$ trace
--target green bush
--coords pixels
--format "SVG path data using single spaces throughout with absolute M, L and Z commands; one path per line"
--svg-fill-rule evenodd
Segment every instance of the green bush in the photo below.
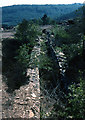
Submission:
M 79 55 L 83 55 L 82 54 L 83 47 L 82 44 L 78 43 L 80 44 L 75 44 L 67 45 L 63 44 L 61 50 L 62 48 L 62 50 L 66 56 L 68 60 L 69 63 L 69 59 L 70 60 L 74 57 Z
M 72 116 L 72 118 L 77 118 L 75 119 L 80 118 L 81 118 L 85 119 L 85 113 L 84 115 L 85 111 L 85 87 L 84 89 L 85 85 L 85 81 L 83 80 L 82 79 L 78 85 L 76 85 L 74 84 L 69 87 L 70 91 L 71 91 L 68 96 L 68 106 L 65 111 L 67 111 L 65 112 L 69 115 L 67 116 Z
M 34 46 L 35 42 L 35 40 L 38 34 L 39 34 L 38 30 L 38 26 L 37 26 L 30 22 L 30 24 L 28 21 L 24 20 L 23 19 L 22 23 L 19 24 L 17 28 L 16 35 L 15 33 L 15 38 L 20 41 L 21 41 L 22 44 L 29 44 L 30 46 Z
M 32 50 L 35 44 L 35 40 L 36 40 L 38 34 L 38 30 L 37 26 L 36 26 L 33 24 L 27 22 L 29 21 L 23 20 L 22 23 L 19 24 L 17 28 L 17 30 L 15 36 L 16 39 L 7 39 L 3 41 L 3 49 L 2 47 L 3 51 L 3 75 L 4 75 L 6 79 L 4 80 L 7 84 L 9 88 L 9 91 L 13 90 L 20 87 L 21 85 L 25 84 L 28 79 L 26 75 L 27 68 L 29 67 L 29 62 Z
M 69 91 L 70 91 L 68 95 L 66 95 L 66 98 L 67 100 L 64 105 L 64 109 L 63 107 L 60 107 L 60 104 L 59 106 L 57 102 L 55 105 L 55 109 L 53 113 L 55 116 L 55 111 L 57 115 L 58 116 L 62 118 L 63 117 L 66 119 L 71 119 L 69 118 L 77 120 L 78 119 L 84 120 L 85 118 L 85 81 L 84 80 L 80 80 L 80 83 L 78 84 L 73 84 L 69 87 Z
M 29 81 L 29 77 L 28 77 L 26 72 L 28 71 L 26 69 L 21 63 L 17 62 L 16 63 L 12 63 L 12 64 L 6 73 L 5 72 L 6 79 L 4 79 L 4 80 L 8 86 L 8 90 L 6 91 L 11 92 L 12 92 L 16 89 L 19 89 L 20 87 L 21 86 L 27 83 L 25 82 L 28 81 Z
M 26 67 L 29 65 L 30 56 L 29 52 L 33 49 L 28 46 L 29 45 L 24 44 L 21 46 L 20 47 L 17 51 L 18 55 L 15 57 L 18 61 L 20 63 Z

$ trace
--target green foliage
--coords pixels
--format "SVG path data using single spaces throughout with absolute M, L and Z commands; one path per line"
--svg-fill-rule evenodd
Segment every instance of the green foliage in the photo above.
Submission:
M 17 29 L 15 36 L 17 40 L 20 40 L 22 44 L 27 43 L 25 44 L 29 44 L 29 46 L 33 47 L 35 43 L 35 40 L 38 34 L 38 27 L 33 24 L 34 23 L 29 23 L 28 21 L 24 20 L 23 19 L 22 23 L 20 23 Z
M 61 48 L 56 46 L 55 48 L 56 52 L 56 54 L 58 54 L 63 51 L 62 50 Z
M 84 115 L 85 111 L 85 80 L 84 82 L 85 79 L 81 79 L 80 77 L 80 82 L 78 84 L 74 84 L 73 82 L 73 84 L 69 86 L 69 91 L 68 95 L 65 95 L 65 98 L 66 100 L 64 104 L 64 107 L 60 106 L 57 102 L 54 106 L 54 110 L 52 111 L 54 116 L 57 115 L 57 117 L 61 117 L 62 118 L 63 117 L 65 119 L 80 119 L 84 120 L 85 118 L 85 113 Z
M 39 63 L 39 68 L 42 69 L 49 70 L 47 71 L 52 70 L 53 64 L 52 65 L 52 60 L 51 59 L 48 55 L 47 47 L 45 43 L 45 39 L 42 43 L 41 41 L 41 50 L 39 58 L 39 62 L 38 65 Z
M 58 26 L 55 26 L 55 28 L 53 30 L 56 40 L 55 41 L 56 45 L 55 47 L 56 53 L 63 51 L 66 57 L 66 61 L 67 59 L 68 66 L 64 75 L 65 75 L 66 79 L 66 87 L 72 84 L 69 88 L 69 94 L 67 94 L 65 95 L 66 99 L 66 102 L 64 104 L 64 110 L 56 101 L 55 109 L 53 115 L 57 114 L 57 116 L 66 118 L 78 119 L 78 118 L 84 120 L 85 118 L 85 66 L 85 61 L 83 59 L 82 53 L 84 45 L 83 47 L 83 43 L 84 39 L 83 37 L 82 24 L 83 20 L 82 22 L 81 19 L 75 20 L 75 25 L 71 25 L 62 27 L 62 25 Z M 72 83 L 73 81 L 73 85 Z M 63 103 L 63 100 L 62 101 Z
M 2 51 L 3 49 L 2 53 L 3 51 L 3 56 L 2 60 L 3 58 L 2 65 L 3 63 L 2 69 L 2 73 L 5 79 L 3 79 L 6 83 L 8 86 L 8 92 L 13 92 L 13 90 L 18 89 L 21 85 L 25 84 L 28 79 L 28 77 L 26 75 L 26 69 L 27 65 L 25 64 L 26 62 L 28 60 L 26 58 L 29 56 L 26 57 L 27 53 L 27 52 L 29 49 L 28 50 L 24 48 L 28 48 L 27 47 L 23 45 L 23 46 L 20 47 L 20 45 L 21 45 L 19 41 L 14 39 L 4 39 L 2 43 L 3 44 Z M 23 47 L 23 52 L 22 50 Z M 17 51 L 18 49 L 18 53 Z M 16 58 L 17 56 L 17 60 Z M 24 60 L 24 56 L 25 58 Z M 26 61 L 25 60 L 26 59 L 27 60 Z
M 72 4 L 70 5 L 16 5 L 4 7 L 2 9 L 3 19 L 2 17 L 3 24 L 13 25 L 17 25 L 19 23 L 24 19 L 29 20 L 41 18 L 44 14 L 48 14 L 46 15 L 48 16 L 52 19 L 57 19 L 61 17 L 62 15 L 69 14 L 65 16 L 69 16 L 70 19 L 70 16 L 73 17 L 71 16 L 76 17 L 72 14 L 71 13 L 72 11 L 75 15 L 74 11 L 78 9 L 78 8 L 82 6 L 82 4 Z M 63 17 L 64 19 L 64 16 Z
M 83 119 L 81 118 L 85 119 L 85 113 L 84 115 L 85 111 L 85 88 L 84 90 L 85 86 L 85 81 L 84 80 L 80 80 L 80 83 L 77 85 L 74 84 L 69 87 L 70 91 L 71 91 L 68 96 L 68 105 L 66 109 L 65 108 L 66 113 L 68 116 L 72 116 L 72 118 L 77 118 L 75 119 L 79 118 Z
M 46 16 L 48 15 L 44 14 L 45 15 L 41 18 L 42 22 L 43 25 L 47 25 L 50 24 L 50 18 Z
M 41 87 L 47 91 L 49 93 L 51 93 L 56 86 L 57 81 L 61 79 L 60 72 L 58 68 L 50 54 L 50 50 L 46 43 L 47 43 L 47 38 L 42 41 L 41 39 L 39 46 L 40 45 L 41 50 L 40 51 L 40 55 L 36 55 L 35 52 L 36 51 L 32 52 L 33 47 L 36 45 L 36 39 L 39 34 L 40 36 L 40 32 L 38 32 L 39 29 L 37 25 L 33 24 L 36 23 L 42 25 L 43 22 L 43 26 L 44 25 L 50 24 L 55 21 L 51 21 L 50 17 L 48 18 L 46 14 L 41 18 L 43 19 L 36 20 L 36 19 L 28 21 L 24 20 L 18 25 L 17 30 L 15 35 L 16 39 L 11 45 L 10 41 L 5 43 L 3 46 L 4 51 L 3 52 L 3 64 L 5 69 L 3 69 L 4 73 L 4 74 L 7 78 L 7 83 L 10 89 L 11 90 L 18 89 L 21 85 L 25 84 L 28 79 L 26 75 L 26 71 L 29 66 L 31 60 L 32 65 L 35 65 L 32 67 L 38 66 L 40 71 L 40 83 Z M 56 44 L 54 49 L 56 50 L 56 54 L 58 54 L 63 51 L 65 55 L 67 62 L 67 63 L 72 62 L 73 59 L 73 63 L 69 65 L 68 63 L 68 70 L 67 72 L 66 70 L 65 74 L 68 79 L 66 79 L 67 84 L 71 82 L 70 80 L 71 76 L 73 80 L 74 76 L 77 77 L 74 79 L 78 80 L 77 83 L 78 83 L 80 79 L 80 83 L 78 84 L 74 84 L 69 87 L 70 92 L 69 93 L 66 97 L 66 101 L 64 102 L 63 98 L 61 98 L 61 103 L 65 102 L 64 103 L 64 105 L 62 104 L 61 107 L 59 102 L 57 102 L 55 107 L 57 111 L 57 115 L 55 110 L 52 111 L 51 115 L 53 116 L 54 112 L 56 117 L 57 116 L 66 118 L 76 118 L 74 119 L 80 118 L 84 119 L 85 117 L 84 113 L 85 111 L 85 83 L 82 76 L 85 74 L 85 72 L 81 74 L 82 69 L 84 69 L 83 64 L 84 66 L 84 62 L 82 59 L 82 52 L 83 46 L 82 44 L 81 33 L 79 38 L 79 32 L 80 34 L 81 30 L 80 28 L 81 24 L 75 24 L 65 29 L 65 27 L 61 27 L 55 26 L 55 28 L 51 31 L 53 32 L 55 37 L 55 41 L 52 41 Z M 44 110 L 41 109 L 41 119 L 44 114 Z M 82 66 L 77 64 L 79 63 L 80 65 L 82 60 Z M 60 94 L 61 96 L 62 91 L 58 90 L 61 92 Z M 39 7 L 37 8 L 39 12 Z M 67 75 L 68 73 L 69 72 L 70 75 Z M 32 6 L 30 9 L 31 9 L 32 12 Z M 58 91 L 54 93 L 58 94 L 57 93 Z M 56 10 L 56 6 L 54 6 L 55 8 Z M 62 60 L 62 56 L 60 56 L 61 58 Z M 41 12 L 42 14 L 42 9 Z M 44 38 L 46 37 L 45 35 Z M 63 80 L 63 75 L 62 78 Z
M 30 58 L 30 56 L 29 51 L 33 48 L 27 47 L 29 46 L 25 44 L 21 46 L 20 47 L 17 52 L 18 53 L 18 57 L 17 55 L 16 58 L 18 61 L 18 62 L 27 67 L 28 67 Z
M 22 23 L 20 23 L 17 29 L 15 36 L 17 40 L 21 42 L 22 46 L 21 44 L 20 48 L 17 50 L 18 56 L 16 56 L 16 57 L 18 61 L 19 62 L 21 63 L 26 67 L 30 66 L 29 65 L 30 56 L 33 48 L 34 47 L 36 43 L 36 39 L 40 33 L 41 32 L 37 32 L 39 31 L 38 26 L 37 26 L 32 22 L 34 21 L 29 21 L 29 22 L 25 20 L 23 20 Z
M 60 42 L 58 43 L 61 44 L 65 44 L 70 41 L 67 40 L 70 38 L 70 35 L 66 32 L 64 28 L 61 28 L 56 31 L 56 36 L 55 37 L 56 41 Z
M 60 28 L 62 29 L 58 29 L 56 32 L 56 34 L 57 32 L 56 37 L 59 36 L 61 38 L 65 39 L 69 39 L 69 36 L 64 29 L 65 28 Z
M 25 67 L 20 63 L 16 61 L 15 64 L 12 60 L 11 62 L 12 62 L 11 66 L 9 63 L 9 69 L 8 67 L 8 66 L 6 66 L 8 69 L 3 75 L 5 75 L 6 79 L 4 80 L 8 86 L 8 90 L 6 91 L 11 92 L 12 92 L 16 89 L 17 89 L 21 88 L 19 87 L 25 84 L 27 80 L 28 81 L 29 81 L 29 77 L 28 77 L 26 72 L 27 72 Z
M 4 81 L 7 83 L 7 84 L 9 88 L 9 91 L 11 91 L 15 89 L 17 89 L 22 85 L 26 83 L 26 80 L 28 80 L 28 76 L 27 78 L 26 73 L 27 68 L 29 65 L 29 63 L 31 52 L 35 44 L 35 40 L 36 40 L 38 34 L 38 30 L 37 26 L 36 26 L 32 23 L 28 23 L 28 21 L 24 20 L 23 19 L 22 23 L 19 24 L 17 28 L 16 35 L 15 33 L 16 39 L 10 40 L 12 39 L 7 39 L 3 41 L 3 75 L 5 75 L 7 79 L 7 80 Z
M 82 25 L 84 36 L 85 34 L 85 25 L 84 27 L 85 21 L 85 3 L 82 8 L 83 12 L 83 25 Z
M 69 44 L 70 42 L 71 35 L 69 34 L 65 31 L 65 27 L 60 26 L 60 28 L 57 24 L 52 30 L 54 34 L 55 38 L 55 45 L 60 46 L 62 46 L 62 44 Z
M 2 65 L 3 69 L 2 68 L 3 72 L 3 73 L 8 71 L 9 67 L 14 63 L 12 62 L 16 62 L 16 59 L 14 57 L 18 55 L 16 51 L 18 51 L 16 50 L 20 48 L 18 47 L 22 44 L 18 43 L 20 42 L 14 39 L 4 39 L 2 42 L 2 51 L 3 57 L 2 55 L 3 63 L 2 61 L 3 67 Z
M 18 27 L 15 35 L 17 39 L 19 39 L 20 41 L 24 40 L 23 41 L 27 39 L 27 33 L 28 35 L 27 31 L 28 27 L 28 22 L 25 20 L 23 20 L 21 24 L 20 23 Z
M 83 47 L 83 43 L 82 34 L 83 36 L 81 26 L 82 26 L 81 22 L 80 22 L 76 20 L 75 19 L 75 24 L 74 25 L 66 26 L 58 26 L 58 25 L 54 27 L 52 31 L 53 31 L 55 38 L 55 42 L 54 40 L 55 45 L 55 49 L 56 47 L 60 47 L 62 51 L 63 51 L 67 58 L 67 59 L 69 63 L 69 60 L 73 58 L 73 57 L 78 55 L 82 55 Z
M 66 44 L 62 45 L 62 49 L 61 47 L 62 50 L 65 54 L 67 58 L 68 62 L 73 58 L 78 55 L 82 55 L 82 51 L 83 49 L 82 44 L 77 44 L 65 45 Z
M 80 18 L 74 20 L 75 22 L 75 24 L 67 26 L 68 25 L 61 26 L 63 25 L 58 26 L 58 25 L 54 27 L 52 31 L 54 32 L 55 38 L 55 44 L 58 46 L 62 47 L 63 43 L 64 45 L 68 45 L 71 46 L 71 44 L 80 44 L 81 46 L 82 42 L 82 39 L 81 38 L 83 34 L 81 33 L 83 32 L 82 29 L 82 21 Z
M 52 60 L 49 60 L 51 59 L 47 56 L 43 54 L 45 53 L 41 54 L 39 58 L 40 58 L 40 62 L 39 67 L 40 69 L 44 69 L 50 71 L 48 70 L 52 70 Z

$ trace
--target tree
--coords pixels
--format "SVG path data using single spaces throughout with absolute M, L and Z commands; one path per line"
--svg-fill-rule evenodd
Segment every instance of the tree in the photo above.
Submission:
M 44 14 L 44 16 L 40 19 L 42 19 L 43 25 L 47 25 L 49 22 L 49 20 L 46 14 Z
M 27 40 L 27 33 L 28 25 L 28 21 L 24 20 L 23 19 L 22 23 L 19 24 L 16 32 L 15 36 L 18 40 L 23 41 Z
M 30 47 L 33 47 L 35 42 L 35 40 L 38 34 L 38 28 L 35 24 L 31 23 L 30 24 L 27 20 L 23 20 L 22 23 L 20 23 L 17 29 L 15 36 L 17 40 L 18 40 L 23 44 L 29 44 Z

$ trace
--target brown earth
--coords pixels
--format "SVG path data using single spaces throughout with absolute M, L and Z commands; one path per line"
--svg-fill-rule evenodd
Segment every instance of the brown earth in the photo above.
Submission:
M 38 69 L 36 68 L 34 69 L 28 69 L 28 74 L 31 75 L 30 81 L 29 84 L 25 85 L 20 87 L 20 89 L 16 90 L 12 93 L 8 93 L 6 92 L 7 88 L 7 86 L 3 81 L 2 86 L 2 117 L 5 118 L 38 118 L 39 120 L 40 116 L 40 96 L 39 81 L 39 77 L 36 75 L 39 74 Z M 33 82 L 33 80 L 32 75 L 33 77 L 35 73 L 35 77 Z
M 3 31 L 2 34 L 2 39 L 7 38 L 14 38 L 15 31 Z

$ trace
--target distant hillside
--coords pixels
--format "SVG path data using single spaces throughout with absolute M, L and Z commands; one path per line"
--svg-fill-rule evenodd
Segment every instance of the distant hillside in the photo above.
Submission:
M 83 15 L 83 11 L 81 6 L 79 9 L 74 11 L 70 13 L 65 14 L 58 18 L 58 20 L 62 20 L 61 21 L 69 19 L 73 19 L 77 17 L 81 18 Z
M 30 20 L 31 19 L 36 19 L 40 18 L 45 14 L 47 14 L 50 18 L 55 19 L 57 19 L 62 18 L 60 17 L 68 14 L 71 15 L 68 13 L 71 13 L 76 10 L 83 5 L 81 4 L 70 4 L 66 5 L 62 4 L 63 5 L 19 5 L 7 6 L 2 8 L 2 15 L 3 13 L 2 20 L 3 24 L 14 25 L 18 24 L 20 22 L 24 19 Z

